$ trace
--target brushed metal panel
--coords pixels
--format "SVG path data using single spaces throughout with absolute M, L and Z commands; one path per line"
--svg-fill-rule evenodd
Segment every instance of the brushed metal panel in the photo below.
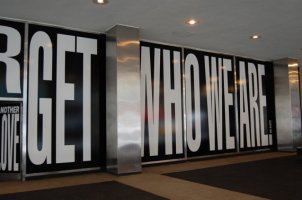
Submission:
M 296 146 L 301 144 L 301 116 L 300 99 L 299 74 L 298 67 L 290 67 L 289 64 L 298 61 L 294 59 L 285 58 L 280 60 L 274 61 L 274 65 L 275 75 L 274 73 L 275 81 L 276 119 L 277 137 L 277 144 L 279 150 L 293 150 Z
M 24 48 L 24 61 L 23 88 L 23 106 L 21 118 L 22 118 L 22 125 L 20 139 L 20 157 L 21 155 L 20 162 L 21 178 L 24 182 L 25 179 L 26 173 L 26 165 L 27 145 L 27 116 L 28 112 L 27 108 L 28 100 L 28 93 L 27 95 L 28 89 L 28 85 L 27 87 L 28 79 L 28 27 L 28 23 L 26 23 L 25 25 L 25 29 Z
M 300 97 L 299 95 L 300 99 L 300 110 L 301 116 L 302 114 L 302 72 L 301 67 L 302 67 L 300 64 L 298 68 L 299 74 L 299 88 L 300 86 L 299 90 L 300 94 L 299 93 Z M 302 116 L 301 117 L 301 127 L 302 125 Z M 299 145 L 300 146 L 302 146 L 301 142 Z M 301 133 L 302 131 L 302 126 L 301 128 Z M 302 142 L 302 138 L 301 140 Z M 301 134 L 302 136 L 302 133 Z
M 107 157 L 107 170 L 113 173 L 116 173 L 117 165 L 117 107 L 117 83 L 116 52 L 116 48 L 115 31 L 113 30 L 107 33 L 106 42 L 106 133 L 106 141 Z
M 301 126 L 301 116 L 300 97 L 300 93 L 299 74 L 299 70 L 298 66 L 294 65 L 295 66 L 291 66 L 292 63 L 297 63 L 297 60 L 293 59 L 289 59 L 289 63 L 288 67 L 289 71 L 289 81 L 291 96 L 291 100 L 292 120 L 293 140 L 293 145 L 294 149 L 298 146 L 302 146 Z
M 107 42 L 107 70 L 106 76 L 107 80 L 107 153 L 107 170 L 116 174 L 121 174 L 132 173 L 141 171 L 141 122 L 140 99 L 140 61 L 139 57 L 140 53 L 139 36 L 139 28 L 117 25 L 107 32 L 108 37 Z
M 117 26 L 117 79 L 118 85 L 117 89 L 118 129 L 118 169 L 120 173 L 128 173 L 141 171 L 141 122 L 140 99 L 140 60 L 139 30 L 135 28 L 123 26 Z
M 277 137 L 277 141 L 278 149 L 291 149 L 293 144 L 291 125 L 292 121 L 291 120 L 291 101 L 289 87 L 289 79 L 288 74 L 287 59 L 285 60 L 279 60 L 274 62 L 275 72 L 274 76 L 275 84 L 275 94 L 276 116 L 276 121 Z

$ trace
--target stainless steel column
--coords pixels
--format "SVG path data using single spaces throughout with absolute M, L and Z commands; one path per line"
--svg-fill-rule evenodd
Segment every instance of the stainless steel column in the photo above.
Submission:
M 140 53 L 139 30 L 138 28 L 130 27 L 121 25 L 117 25 L 106 32 L 107 36 L 106 51 L 107 56 L 106 73 L 106 101 L 107 109 L 106 114 L 107 134 L 107 170 L 112 173 L 117 174 L 121 174 L 132 173 L 141 171 L 141 122 L 140 99 Z
M 277 141 L 278 149 L 281 150 L 294 150 L 298 146 L 302 146 L 301 123 L 300 86 L 299 79 L 299 72 L 298 61 L 295 59 L 286 58 L 274 61 L 275 80 L 276 110 Z

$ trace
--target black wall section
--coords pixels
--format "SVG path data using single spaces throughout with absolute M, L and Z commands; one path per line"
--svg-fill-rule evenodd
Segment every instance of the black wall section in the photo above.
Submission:
M 21 171 L 20 168 L 20 146 L 21 140 L 20 136 L 21 126 L 21 103 L 15 102 L 2 102 L 1 100 L 0 105 L 0 162 L 0 173 L 17 173 Z
M 29 25 L 29 52 L 28 107 L 28 118 L 27 159 L 26 164 L 27 174 L 34 173 L 99 167 L 104 164 L 105 146 L 105 87 L 104 83 L 105 71 L 105 36 L 36 25 Z
M 143 115 L 142 124 L 143 135 L 142 136 L 142 161 L 145 162 L 180 158 L 184 158 L 183 110 L 182 91 L 182 65 L 181 48 L 149 43 L 145 42 L 141 42 L 141 95 L 142 111 Z
M 141 42 L 141 75 L 143 122 L 142 161 L 146 163 L 152 161 L 159 161 L 184 158 L 184 151 L 188 158 L 200 156 L 263 149 L 276 149 L 276 139 L 275 120 L 273 66 L 271 62 L 265 62 L 223 54 L 213 53 L 190 49 L 144 42 Z M 184 111 L 183 120 L 175 111 L 176 107 Z M 169 115 L 166 115 L 167 107 L 171 108 L 171 116 L 173 120 L 169 121 Z M 185 139 L 183 133 L 177 134 L 176 123 L 185 133 Z M 183 85 L 179 83 L 181 90 L 176 85 L 182 76 L 185 80 Z M 184 55 L 183 65 L 178 63 L 182 56 L 182 50 Z M 185 150 L 180 148 L 179 144 L 186 144 Z M 172 133 L 172 141 L 166 136 Z M 171 89 L 180 95 L 171 94 Z M 182 73 L 175 74 L 176 69 Z M 169 127 L 173 129 L 169 134 Z M 173 57 L 180 53 L 179 57 Z M 171 100 L 176 101 L 171 104 Z
M 239 127 L 239 145 L 241 151 L 252 150 L 267 148 L 276 148 L 275 112 L 274 87 L 273 70 L 273 66 L 271 62 L 264 62 L 251 59 L 236 57 L 236 73 L 238 105 Z
M 21 98 L 23 97 L 23 81 L 24 59 L 24 34 L 25 24 L 22 23 L 0 20 L 0 97 Z

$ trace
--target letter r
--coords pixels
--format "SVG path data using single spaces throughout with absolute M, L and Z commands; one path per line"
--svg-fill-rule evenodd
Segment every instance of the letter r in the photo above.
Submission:
M 1 52 L 0 55 L 0 61 L 5 63 L 6 67 L 6 85 L 7 93 L 21 93 L 20 71 L 20 64 L 17 60 L 12 58 L 19 54 L 21 50 L 21 36 L 19 32 L 17 30 L 10 27 L 0 25 L 0 34 L 3 34 L 7 36 L 7 51 L 5 52 Z

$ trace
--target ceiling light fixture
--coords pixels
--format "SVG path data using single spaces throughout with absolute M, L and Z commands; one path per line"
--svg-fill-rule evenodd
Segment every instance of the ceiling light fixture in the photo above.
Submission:
M 101 5 L 107 4 L 108 2 L 108 0 L 94 0 L 94 3 Z
M 298 67 L 299 66 L 298 63 L 292 63 L 287 65 L 289 66 L 287 67 Z
M 186 25 L 187 24 L 191 26 L 193 26 L 197 24 L 198 22 L 198 21 L 194 19 L 190 19 L 186 21 Z
M 254 40 L 262 38 L 261 37 L 261 36 L 257 34 L 253 35 L 249 37 Z

